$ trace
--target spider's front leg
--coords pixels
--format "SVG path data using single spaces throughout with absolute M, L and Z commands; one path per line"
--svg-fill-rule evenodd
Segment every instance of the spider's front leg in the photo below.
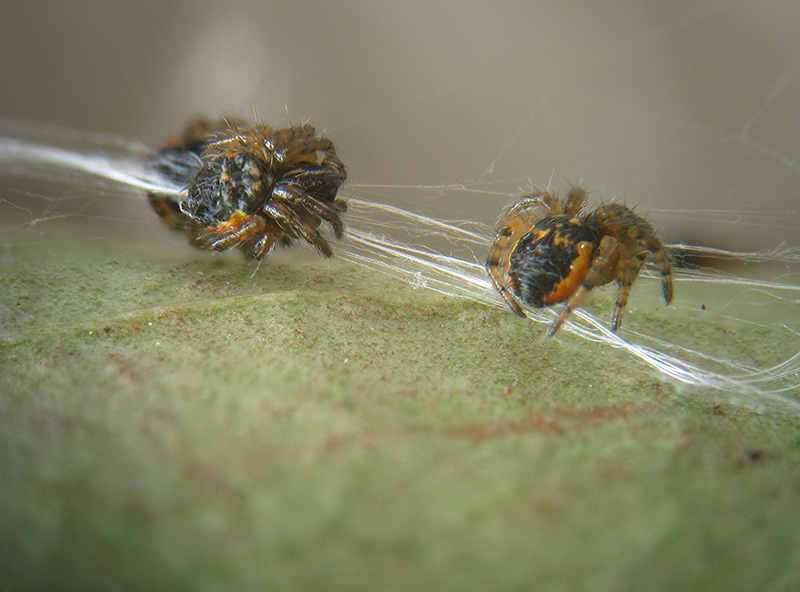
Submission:
M 575 308 L 579 307 L 594 287 L 607 284 L 618 276 L 618 266 L 620 261 L 621 249 L 619 242 L 611 236 L 606 235 L 601 241 L 597 249 L 597 253 L 580 286 L 567 300 L 562 310 L 557 318 L 548 329 L 546 336 L 551 337 L 556 333 L 566 319 Z M 626 293 L 625 301 L 628 299 Z M 624 308 L 624 301 L 622 307 Z

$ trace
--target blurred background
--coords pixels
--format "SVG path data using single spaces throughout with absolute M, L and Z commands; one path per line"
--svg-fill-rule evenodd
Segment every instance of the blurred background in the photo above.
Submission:
M 58 1 L 18 2 L 8 5 L 0 29 L 0 58 L 5 79 L 0 89 L 2 115 L 90 131 L 109 132 L 155 145 L 179 131 L 192 115 L 233 115 L 281 126 L 306 119 L 333 138 L 350 173 L 346 194 L 393 204 L 434 216 L 493 224 L 503 207 L 535 183 L 563 190 L 582 181 L 593 201 L 618 199 L 646 214 L 666 241 L 745 250 L 769 249 L 798 243 L 800 216 L 800 78 L 800 2 L 701 1 L 381 2 L 358 0 L 290 2 L 233 0 L 225 2 L 141 0 L 137 2 Z M 127 217 L 154 222 L 145 201 L 128 207 Z

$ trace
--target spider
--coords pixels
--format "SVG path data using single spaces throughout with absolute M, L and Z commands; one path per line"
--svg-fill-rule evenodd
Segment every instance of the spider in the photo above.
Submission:
M 333 143 L 307 123 L 280 129 L 261 124 L 246 129 L 235 119 L 213 123 L 200 119 L 191 122 L 180 137 L 165 142 L 151 160 L 150 167 L 175 184 L 186 187 L 178 196 L 149 193 L 150 204 L 165 224 L 174 229 L 185 231 L 193 244 L 221 252 L 237 245 L 248 257 L 258 260 L 270 252 L 277 242 L 289 247 L 295 239 L 302 239 L 311 244 L 323 256 L 332 257 L 332 249 L 318 229 L 323 221 L 328 223 L 338 240 L 344 235 L 344 227 L 340 215 L 347 210 L 346 201 L 335 196 L 346 178 L 345 167 L 337 155 Z
M 527 317 L 518 300 L 531 307 L 538 308 L 564 302 L 564 307 L 547 331 L 547 337 L 552 337 L 572 311 L 580 305 L 592 289 L 617 280 L 618 288 L 612 320 L 612 330 L 616 332 L 620 325 L 631 288 L 648 254 L 652 254 L 660 269 L 664 299 L 669 305 L 673 296 L 672 272 L 666 249 L 655 235 L 653 227 L 643 218 L 622 204 L 605 204 L 585 213 L 586 193 L 582 188 L 572 188 L 564 202 L 546 190 L 524 196 L 504 214 L 497 226 L 496 235 L 486 262 L 486 269 L 495 287 L 512 310 L 521 317 Z M 543 207 L 544 215 L 537 215 L 531 211 Z

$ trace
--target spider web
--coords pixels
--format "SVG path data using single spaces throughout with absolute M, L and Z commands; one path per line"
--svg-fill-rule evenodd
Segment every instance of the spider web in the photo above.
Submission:
M 732 51 L 735 59 L 756 54 L 747 43 L 773 21 L 734 1 L 701 4 L 626 30 L 620 41 L 598 46 L 598 51 L 546 55 L 531 71 L 481 84 L 422 82 L 408 91 L 356 112 L 331 110 L 326 132 L 337 144 L 351 174 L 344 193 L 349 199 L 348 236 L 334 247 L 339 258 L 385 272 L 423 288 L 505 309 L 482 268 L 500 211 L 536 185 L 564 194 L 572 182 L 588 189 L 590 204 L 613 200 L 626 202 L 648 217 L 678 259 L 673 307 L 662 306 L 657 272 L 647 267 L 635 285 L 623 328 L 618 335 L 607 330 L 613 288 L 592 293 L 600 304 L 576 311 L 561 331 L 621 349 L 673 380 L 725 392 L 733 401 L 752 406 L 774 399 L 800 412 L 800 240 L 800 153 L 795 108 L 800 100 L 800 53 L 783 49 L 774 60 L 743 66 L 742 81 L 733 76 L 702 79 L 721 70 L 712 60 L 718 51 Z M 72 239 L 102 241 L 121 233 L 134 237 L 168 236 L 143 200 L 144 190 L 179 191 L 148 175 L 143 165 L 152 149 L 133 139 L 8 120 L 1 123 L 0 164 L 5 190 L 0 204 L 3 244 L 9 254 L 27 244 Z M 756 30 L 734 50 L 721 42 L 705 53 L 663 58 L 666 50 L 705 36 L 723 23 L 735 30 L 740 19 Z M 693 333 L 709 321 L 725 323 L 752 338 L 745 343 L 708 345 Z M 751 362 L 764 330 L 784 347 L 779 358 Z M 528 311 L 536 333 L 552 321 L 554 310 Z M 676 59 L 694 78 L 681 90 L 674 90 Z M 682 330 L 630 320 L 666 317 Z M 492 59 L 514 56 L 521 48 L 492 48 Z M 612 30 L 598 27 L 597 38 Z

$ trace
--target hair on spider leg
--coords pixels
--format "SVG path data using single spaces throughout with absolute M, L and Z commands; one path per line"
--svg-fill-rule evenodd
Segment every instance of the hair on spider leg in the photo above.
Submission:
M 184 231 L 192 244 L 219 251 L 237 247 L 249 258 L 260 260 L 278 244 L 289 247 L 297 238 L 308 242 L 323 256 L 330 257 L 333 253 L 329 243 L 318 230 L 323 223 L 329 225 L 336 239 L 343 237 L 344 227 L 341 216 L 347 209 L 347 202 L 337 195 L 347 176 L 345 166 L 339 158 L 333 143 L 307 122 L 284 128 L 275 128 L 262 124 L 247 127 L 236 118 L 222 118 L 214 123 L 201 118 L 189 122 L 182 135 L 164 142 L 150 161 L 150 169 L 183 190 L 175 194 L 148 193 L 150 204 L 165 224 L 173 229 Z
M 661 272 L 663 297 L 668 305 L 673 299 L 672 268 L 666 248 L 657 237 L 652 225 L 626 205 L 615 203 L 602 203 L 592 210 L 586 211 L 586 192 L 580 185 L 571 187 L 565 202 L 548 190 L 540 189 L 530 195 L 524 195 L 506 211 L 497 226 L 494 240 L 484 265 L 496 290 L 517 315 L 527 317 L 519 303 L 536 308 L 564 304 L 545 335 L 552 338 L 574 309 L 580 307 L 593 288 L 617 281 L 618 289 L 610 328 L 615 332 L 620 327 L 630 291 L 648 255 L 654 258 Z M 530 206 L 544 208 L 538 214 Z

